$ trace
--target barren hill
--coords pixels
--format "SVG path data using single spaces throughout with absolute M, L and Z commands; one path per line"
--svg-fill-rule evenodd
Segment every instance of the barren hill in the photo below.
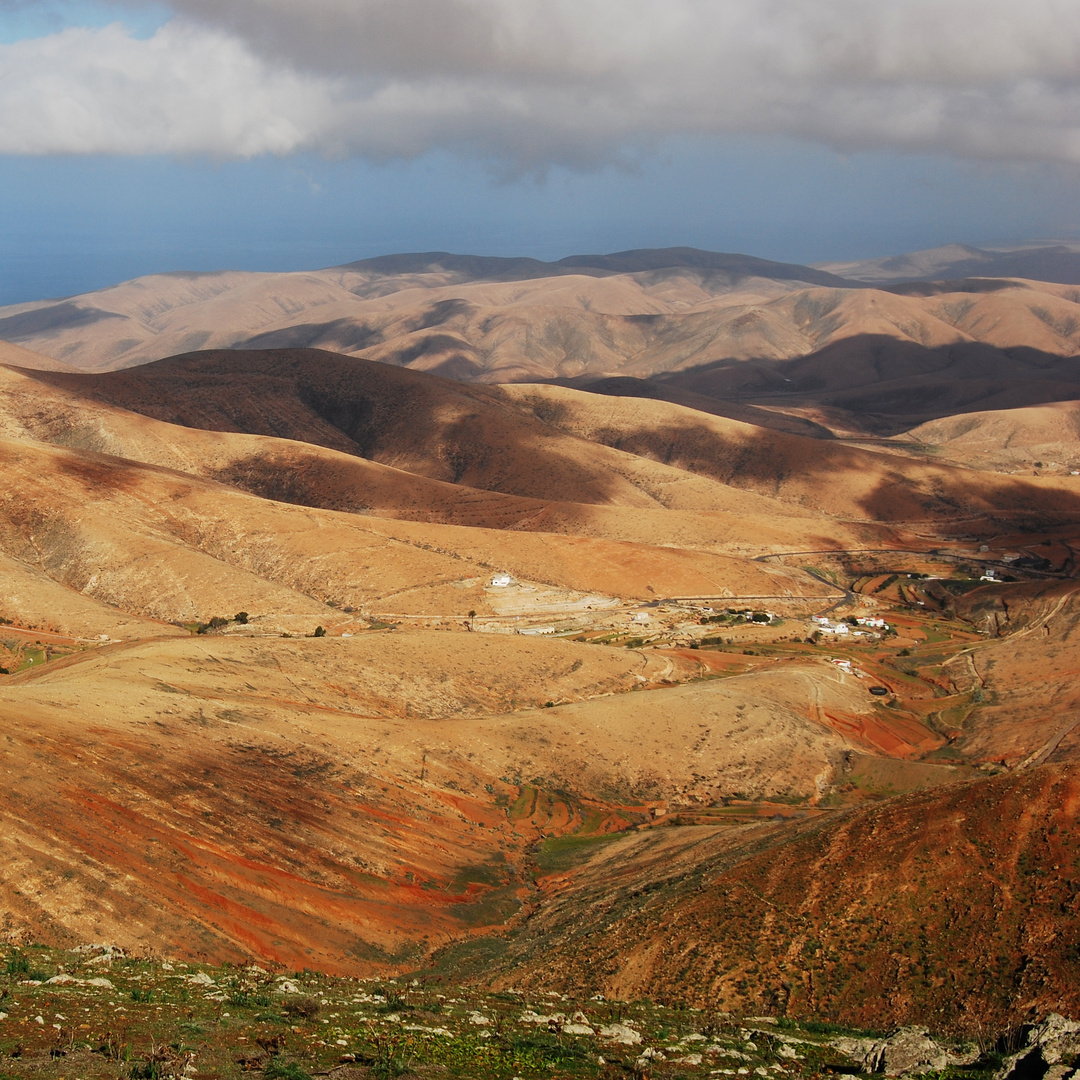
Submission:
M 537 263 L 419 255 L 302 275 L 176 275 L 133 282 L 85 299 L 4 312 L 4 327 L 84 368 L 155 359 L 113 371 L 36 370 L 21 350 L 0 371 L 0 685 L 5 785 L 0 794 L 0 931 L 9 941 L 111 941 L 158 954 L 369 975 L 473 969 L 502 985 L 570 988 L 877 1025 L 922 1020 L 970 1032 L 1076 1002 L 1076 815 L 1080 649 L 1080 451 L 1076 451 L 1076 289 L 1021 281 L 966 281 L 855 289 L 781 266 L 675 250 Z M 344 350 L 253 347 L 290 339 Z
M 980 468 L 1007 471 L 1037 469 L 1051 471 L 1071 470 L 1080 464 L 1080 401 L 1059 401 L 1046 405 L 1023 408 L 971 412 L 931 421 L 908 430 L 902 438 L 936 449 L 943 456 Z
M 690 829 L 623 837 L 600 847 L 572 882 L 553 880 L 538 915 L 508 947 L 494 984 L 693 1003 L 748 1014 L 803 1016 L 874 1028 L 924 1022 L 970 1036 L 1007 1027 L 1030 1013 L 1078 1009 L 1075 949 L 1054 947 L 1054 940 L 1074 940 L 1078 928 L 1077 769 L 1058 766 L 912 796 L 887 805 L 815 821 L 778 836 L 776 826 L 737 835 Z
M 807 508 L 844 521 L 896 523 L 987 514 L 1011 518 L 1037 512 L 1045 519 L 1070 520 L 1077 510 L 1068 478 L 1022 481 L 972 476 L 944 465 L 915 463 L 891 454 L 754 427 L 667 403 L 601 397 L 553 387 L 491 387 L 469 386 L 354 358 L 303 350 L 198 353 L 127 371 L 96 375 L 41 374 L 33 379 L 95 401 L 190 427 L 275 436 L 322 446 L 434 480 L 535 500 L 695 512 L 731 512 L 773 518 L 781 531 L 812 527 Z M 317 505 L 350 506 L 319 499 L 318 472 L 327 472 L 327 499 L 342 498 L 342 467 L 321 466 L 309 451 L 303 470 L 289 470 L 285 482 L 252 449 L 236 455 L 221 474 L 255 490 Z M 373 505 L 358 490 L 352 508 Z
M 36 353 L 6 341 L 0 341 L 0 364 L 35 370 L 71 371 L 78 370 L 42 354 Z
M 386 257 L 313 272 L 282 274 L 223 273 L 158 275 L 59 302 L 28 303 L 0 310 L 0 337 L 84 370 L 100 371 L 137 365 L 197 349 L 322 348 L 471 381 L 494 382 L 653 376 L 736 362 L 774 364 L 796 360 L 852 340 L 886 338 L 919 351 L 980 344 L 997 350 L 1036 349 L 1050 356 L 1074 356 L 1080 344 L 1076 288 L 1017 277 L 944 281 L 878 288 L 797 266 L 683 248 L 570 258 L 551 264 L 519 259 L 492 259 L 436 253 Z
M 977 277 L 986 278 L 1008 278 L 1015 277 L 1067 284 L 1080 284 L 1080 247 L 1075 242 L 1037 243 L 984 247 L 956 244 L 897 256 L 852 262 L 835 262 L 818 264 L 821 270 L 868 283 Z

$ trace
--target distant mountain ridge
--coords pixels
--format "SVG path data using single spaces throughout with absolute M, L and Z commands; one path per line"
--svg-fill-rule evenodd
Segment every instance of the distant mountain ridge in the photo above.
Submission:
M 556 262 L 435 252 L 392 254 L 317 271 L 173 273 L 148 276 L 77 297 L 0 308 L 0 338 L 56 362 L 87 372 L 133 367 L 169 356 L 210 349 L 325 349 L 469 382 L 499 383 L 679 376 L 732 363 L 792 363 L 852 339 L 911 343 L 924 350 L 981 343 L 999 349 L 1031 348 L 1055 357 L 1080 355 L 1080 289 L 990 273 L 1058 269 L 1063 280 L 1073 262 L 1080 283 L 1080 249 L 1060 244 L 995 251 L 958 245 L 881 260 L 814 268 L 748 256 L 679 247 L 569 256 Z
M 816 264 L 818 269 L 868 284 L 971 278 L 1017 278 L 1063 284 L 1080 284 L 1080 244 L 1065 242 L 1050 242 L 984 248 L 958 244 L 877 259 L 847 262 L 825 262 Z
M 688 247 L 673 247 L 657 249 L 636 249 L 603 255 L 591 254 L 570 256 L 552 263 L 525 257 L 513 258 L 452 254 L 445 252 L 409 253 L 381 256 L 345 264 L 342 269 L 369 271 L 385 274 L 411 274 L 448 271 L 465 275 L 476 280 L 523 280 L 568 274 L 630 274 L 669 269 L 692 269 L 727 275 L 734 280 L 752 277 L 838 287 L 861 287 L 861 283 L 850 281 L 830 272 L 804 265 L 780 262 L 739 254 L 714 252 Z

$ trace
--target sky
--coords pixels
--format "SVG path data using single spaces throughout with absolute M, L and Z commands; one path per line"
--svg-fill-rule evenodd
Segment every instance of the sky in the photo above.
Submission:
M 143 274 L 179 269 L 303 270 L 391 252 L 435 250 L 544 257 L 684 244 L 798 262 L 880 256 L 944 244 L 1080 237 L 1080 3 L 1072 0 L 302 0 L 0 0 L 0 304 L 73 294 Z

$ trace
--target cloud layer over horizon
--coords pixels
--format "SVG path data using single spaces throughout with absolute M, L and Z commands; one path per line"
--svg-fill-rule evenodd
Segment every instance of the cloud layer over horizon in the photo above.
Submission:
M 309 152 L 374 160 L 409 159 L 439 148 L 489 160 L 510 171 L 542 171 L 553 164 L 586 169 L 632 157 L 672 135 L 780 135 L 808 139 L 839 150 L 889 149 L 990 159 L 1080 163 L 1080 4 L 1067 0 L 626 0 L 171 0 L 172 17 L 151 36 L 137 36 L 121 25 L 68 28 L 0 47 L 0 153 L 18 155 L 85 154 L 167 154 L 236 158 Z M 37 0 L 0 0 L 0 8 L 32 7 Z

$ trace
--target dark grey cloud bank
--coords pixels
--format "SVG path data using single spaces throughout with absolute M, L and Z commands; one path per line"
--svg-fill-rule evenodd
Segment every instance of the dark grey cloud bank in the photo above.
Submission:
M 1080 162 L 1080 4 L 1073 0 L 172 0 L 175 17 L 148 39 L 136 39 L 119 24 L 101 29 L 73 29 L 0 47 L 0 153 L 171 153 L 239 157 L 307 151 L 380 160 L 412 157 L 440 148 L 489 157 L 512 169 L 600 165 L 674 135 L 768 134 L 804 138 L 843 150 L 886 148 L 992 159 Z

